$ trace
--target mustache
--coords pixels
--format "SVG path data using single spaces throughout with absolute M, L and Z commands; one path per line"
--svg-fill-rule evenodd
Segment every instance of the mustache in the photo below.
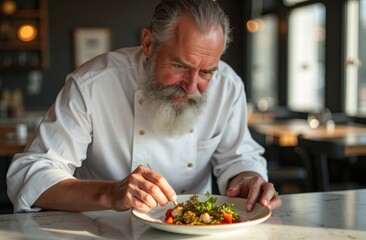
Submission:
M 171 97 L 186 98 L 195 103 L 199 103 L 202 102 L 203 98 L 201 93 L 197 90 L 196 92 L 192 94 L 188 94 L 185 90 L 180 87 L 180 86 L 175 85 L 173 86 L 161 87 L 160 86 L 158 91 L 156 91 L 159 97 L 164 98 L 171 100 Z
M 184 89 L 179 86 L 176 85 L 164 87 L 161 87 L 156 84 L 155 85 L 155 92 L 154 90 L 155 95 L 154 98 L 157 99 L 164 99 L 167 101 L 174 101 L 174 98 L 188 98 L 192 104 L 199 103 L 203 101 L 204 101 L 203 96 L 198 90 L 194 93 L 192 94 L 188 94 Z

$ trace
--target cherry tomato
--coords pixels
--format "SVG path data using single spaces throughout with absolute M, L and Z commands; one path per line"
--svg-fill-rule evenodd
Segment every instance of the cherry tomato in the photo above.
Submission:
M 168 209 L 166 212 L 165 216 L 168 218 L 168 217 L 172 216 L 172 213 L 173 209 Z
M 168 224 L 173 224 L 174 222 L 173 218 L 170 216 L 171 217 L 167 217 L 166 222 Z
M 228 223 L 232 223 L 233 222 L 233 218 L 231 214 L 225 213 L 224 212 L 223 217 L 225 222 Z

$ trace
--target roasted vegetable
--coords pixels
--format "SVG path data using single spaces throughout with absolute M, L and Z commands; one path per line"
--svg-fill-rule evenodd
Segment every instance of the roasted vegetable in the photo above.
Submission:
M 217 198 L 213 197 L 208 192 L 204 195 L 208 198 L 206 201 L 199 200 L 197 194 L 193 195 L 184 203 L 180 203 L 173 208 L 166 211 L 165 222 L 171 224 L 203 225 L 222 224 L 227 224 L 234 223 L 239 221 L 239 216 L 236 212 L 234 208 L 233 204 L 229 204 L 225 203 L 219 206 L 215 205 Z

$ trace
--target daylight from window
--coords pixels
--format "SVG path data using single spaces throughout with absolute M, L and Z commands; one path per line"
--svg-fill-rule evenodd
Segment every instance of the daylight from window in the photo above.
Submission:
M 288 105 L 291 110 L 304 112 L 321 111 L 324 107 L 324 101 L 325 91 L 324 87 L 325 81 L 325 35 L 325 8 L 323 4 L 318 3 L 302 7 L 296 8 L 291 12 L 289 20 L 289 59 L 288 82 Z
M 251 96 L 250 101 L 261 111 L 266 111 L 274 107 L 277 102 L 277 88 L 278 84 L 277 77 L 277 46 L 278 38 L 277 36 L 278 20 L 277 16 L 273 15 L 266 15 L 259 20 L 260 26 L 257 31 L 251 33 L 251 56 L 252 62 L 250 74 L 251 74 Z
M 347 114 L 351 116 L 366 116 L 366 66 L 361 63 L 366 63 L 366 48 L 365 44 L 366 38 L 366 0 L 355 1 L 357 0 L 352 0 L 347 2 L 346 27 L 346 48 L 345 71 L 345 96 L 346 102 L 345 109 Z

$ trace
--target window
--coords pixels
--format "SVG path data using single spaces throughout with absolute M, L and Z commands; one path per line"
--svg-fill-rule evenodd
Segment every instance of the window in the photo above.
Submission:
M 288 94 L 287 96 L 289 109 L 293 111 L 305 112 L 320 111 L 324 108 L 325 94 L 325 33 L 325 8 L 323 4 L 318 3 L 292 9 L 289 18 L 289 51 L 288 89 Z
M 251 61 L 251 69 L 250 71 L 251 77 L 250 94 L 251 92 L 250 102 L 254 103 L 259 111 L 266 111 L 274 107 L 277 103 L 277 89 L 278 85 L 277 76 L 277 65 L 278 33 L 278 19 L 276 15 L 269 14 L 255 20 L 257 24 L 255 28 L 248 28 L 248 31 L 251 31 L 250 35 L 251 39 L 250 43 Z
M 365 44 L 366 38 L 366 0 L 362 0 L 358 1 L 354 0 L 347 1 L 346 24 L 346 44 L 345 77 L 345 110 L 348 115 L 366 117 L 366 66 L 361 63 L 366 63 L 366 48 Z

